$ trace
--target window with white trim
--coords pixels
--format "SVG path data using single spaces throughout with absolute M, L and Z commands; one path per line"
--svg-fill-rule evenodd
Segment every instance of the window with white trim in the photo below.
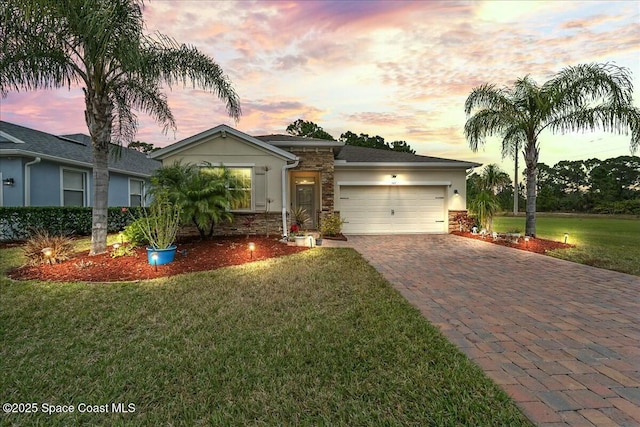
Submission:
M 253 168 L 249 167 L 228 167 L 229 172 L 231 179 L 229 185 L 229 190 L 235 193 L 238 197 L 231 205 L 232 210 L 252 210 L 252 184 Z
M 62 201 L 63 206 L 77 206 L 82 207 L 86 206 L 86 201 L 87 173 L 79 170 L 63 169 L 62 172 Z
M 144 181 L 135 179 L 129 179 L 129 207 L 137 207 L 144 206 Z

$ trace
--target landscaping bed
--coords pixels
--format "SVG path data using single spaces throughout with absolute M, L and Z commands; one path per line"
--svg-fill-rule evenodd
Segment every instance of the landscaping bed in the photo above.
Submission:
M 174 262 L 163 265 L 155 266 L 148 263 L 146 248 L 142 247 L 134 248 L 132 255 L 112 257 L 110 252 L 114 249 L 109 246 L 109 252 L 101 255 L 89 256 L 88 251 L 79 252 L 66 261 L 52 265 L 24 266 L 10 270 L 7 275 L 13 279 L 22 280 L 102 282 L 132 281 L 177 275 L 183 273 L 212 270 L 222 267 L 287 255 L 306 250 L 306 247 L 289 246 L 279 241 L 279 237 L 252 236 L 248 239 L 244 236 L 226 236 L 203 241 L 187 240 L 179 244 Z M 255 243 L 255 249 L 252 255 L 248 247 L 249 242 Z
M 494 240 L 490 234 L 483 237 L 481 234 L 473 234 L 469 232 L 456 232 L 451 233 L 456 235 L 485 241 L 491 243 L 537 253 L 544 254 L 548 251 L 560 249 L 566 249 L 574 247 L 573 245 L 555 241 L 538 238 L 530 238 L 528 242 L 525 242 L 524 238 L 520 238 L 517 243 L 513 241 L 501 238 Z

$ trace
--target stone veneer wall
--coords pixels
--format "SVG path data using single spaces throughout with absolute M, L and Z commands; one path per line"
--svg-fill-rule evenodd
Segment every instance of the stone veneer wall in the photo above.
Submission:
M 263 213 L 254 213 L 250 214 L 238 213 L 234 213 L 234 219 L 232 223 L 226 222 L 219 224 L 214 227 L 214 236 L 229 235 L 266 235 L 268 231 L 269 236 L 281 237 L 283 235 L 282 230 L 282 226 L 281 213 L 271 212 L 267 214 Z M 200 236 L 195 226 L 191 225 L 187 225 L 182 227 L 179 233 L 179 237 L 196 236 Z M 253 221 L 250 228 L 247 221 L 247 217 L 252 217 Z
M 469 211 L 465 210 L 449 210 L 448 213 L 448 232 L 450 233 L 454 231 L 458 231 L 459 229 L 459 225 L 454 219 L 457 214 L 463 213 L 467 213 Z

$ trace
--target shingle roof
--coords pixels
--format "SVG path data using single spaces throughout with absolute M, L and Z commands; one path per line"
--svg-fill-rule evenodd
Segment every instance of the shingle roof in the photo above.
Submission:
M 17 143 L 7 138 L 0 136 L 0 153 L 5 150 L 18 150 L 27 155 L 45 156 L 63 163 L 67 160 L 76 163 L 86 163 L 90 168 L 93 160 L 90 137 L 83 134 L 77 134 L 58 136 L 17 125 L 8 122 L 0 121 L 0 131 L 24 143 Z M 117 153 L 117 146 L 112 145 L 112 154 L 109 158 L 109 169 L 141 175 L 150 175 L 161 166 L 161 162 L 149 158 L 143 153 L 130 149 L 122 147 L 118 156 Z
M 406 152 L 402 152 L 349 145 L 345 145 L 340 149 L 335 158 L 337 160 L 342 160 L 348 163 L 415 163 L 450 164 L 451 166 L 466 167 L 470 167 L 478 164 L 469 162 L 436 157 L 416 155 Z
M 282 147 L 289 146 L 335 146 L 339 147 L 345 144 L 339 141 L 316 138 L 312 138 L 282 134 L 270 134 L 268 135 L 255 136 L 254 138 L 273 145 Z

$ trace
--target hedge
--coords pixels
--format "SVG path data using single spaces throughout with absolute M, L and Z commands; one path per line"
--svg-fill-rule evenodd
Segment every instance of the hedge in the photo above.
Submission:
M 0 241 L 26 240 L 34 230 L 41 230 L 53 235 L 80 236 L 90 235 L 92 222 L 92 207 L 0 207 Z M 109 207 L 108 212 L 108 233 L 122 231 L 125 226 L 141 215 L 142 210 L 138 208 Z

